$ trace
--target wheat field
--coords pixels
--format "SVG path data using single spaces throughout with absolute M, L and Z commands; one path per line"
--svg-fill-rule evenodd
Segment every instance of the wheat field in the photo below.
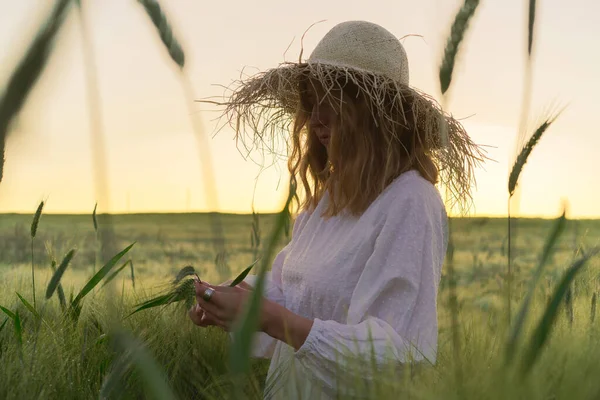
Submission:
M 127 318 L 137 304 L 163 289 L 183 266 L 191 265 L 208 281 L 217 282 L 232 278 L 244 269 L 253 259 L 252 231 L 268 232 L 273 227 L 274 215 L 221 215 L 228 255 L 225 265 L 217 269 L 213 255 L 213 235 L 207 214 L 171 214 L 119 215 L 112 217 L 118 248 L 136 243 L 127 256 L 135 268 L 125 268 L 105 287 L 97 287 L 86 298 L 78 321 L 73 324 L 62 318 L 57 295 L 46 301 L 44 293 L 52 275 L 51 263 L 73 248 L 77 250 L 62 280 L 65 296 L 77 291 L 94 272 L 97 239 L 91 215 L 40 215 L 33 250 L 37 280 L 38 318 L 24 305 L 15 292 L 31 303 L 31 228 L 33 215 L 1 215 L 0 220 L 0 304 L 20 316 L 20 338 L 9 317 L 0 318 L 0 357 L 3 367 L 0 371 L 0 398 L 94 398 L 104 389 L 108 398 L 145 398 L 151 391 L 135 368 L 126 368 L 113 388 L 105 389 L 107 378 L 115 368 L 116 352 L 106 335 L 116 318 L 140 340 L 166 376 L 166 381 L 179 398 L 224 398 L 231 383 L 228 379 L 229 336 L 217 329 L 195 327 L 188 319 L 182 306 L 174 305 L 143 311 Z M 387 399 L 402 393 L 420 398 L 504 398 L 510 394 L 522 398 L 561 398 L 579 393 L 586 399 L 600 388 L 585 378 L 600 371 L 596 364 L 598 324 L 593 303 L 600 288 L 600 262 L 592 260 L 572 284 L 569 301 L 561 305 L 555 329 L 528 381 L 508 384 L 513 378 L 499 378 L 507 338 L 506 307 L 507 220 L 498 218 L 464 218 L 453 220 L 455 249 L 454 260 L 458 308 L 460 359 L 456 359 L 452 335 L 448 277 L 445 268 L 439 292 L 440 353 L 437 365 L 414 376 L 408 384 L 397 385 L 398 380 L 382 374 L 379 391 Z M 531 331 L 564 271 L 578 254 L 597 245 L 600 240 L 600 220 L 569 220 L 539 283 L 527 333 Z M 514 245 L 514 308 L 519 305 L 554 220 L 525 219 L 519 221 L 518 239 Z M 245 380 L 245 393 L 254 398 L 262 395 L 268 360 L 253 360 L 251 373 Z M 289 239 L 284 236 L 277 247 L 282 247 Z

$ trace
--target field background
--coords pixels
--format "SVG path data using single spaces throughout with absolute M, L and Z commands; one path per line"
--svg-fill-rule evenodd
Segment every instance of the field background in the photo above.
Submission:
M 237 275 L 253 260 L 255 249 L 251 243 L 252 215 L 221 215 L 228 254 L 226 267 L 216 268 L 213 246 L 213 232 L 208 214 L 144 214 L 116 215 L 112 217 L 118 249 L 137 243 L 124 259 L 131 259 L 134 266 L 135 288 L 130 268 L 125 268 L 106 288 L 96 289 L 85 301 L 81 318 L 75 330 L 60 321 L 57 297 L 44 301 L 44 292 L 51 276 L 51 259 L 60 260 L 73 247 L 77 252 L 62 281 L 66 294 L 78 291 L 93 273 L 97 242 L 91 215 L 42 215 L 34 245 L 38 307 L 45 320 L 41 325 L 33 319 L 16 296 L 16 291 L 31 301 L 31 248 L 30 227 L 32 215 L 5 214 L 0 216 L 0 305 L 21 313 L 24 333 L 24 357 L 15 351 L 15 339 L 11 328 L 0 331 L 0 358 L 4 350 L 4 366 L 0 374 L 0 398 L 97 398 L 114 366 L 115 351 L 105 341 L 104 333 L 115 313 L 123 318 L 132 311 L 134 305 L 165 288 L 182 267 L 192 264 L 205 280 L 218 283 Z M 438 366 L 409 385 L 404 384 L 388 392 L 387 399 L 409 389 L 421 398 L 479 398 L 484 393 L 491 398 L 505 398 L 511 393 L 520 398 L 562 398 L 559 394 L 574 395 L 572 385 L 583 398 L 590 398 L 587 392 L 598 393 L 597 388 L 581 385 L 588 375 L 599 371 L 593 354 L 598 354 L 595 308 L 595 295 L 600 289 L 600 263 L 594 258 L 572 285 L 568 306 L 562 308 L 552 340 L 536 367 L 536 378 L 524 387 L 492 389 L 498 382 L 491 371 L 499 365 L 506 336 L 506 310 L 507 220 L 500 218 L 461 218 L 453 220 L 460 343 L 458 359 L 450 328 L 451 314 L 446 267 L 443 272 L 438 301 L 440 329 Z M 171 387 L 182 398 L 222 398 L 227 392 L 228 335 L 216 328 L 199 329 L 189 321 L 183 309 L 170 305 L 167 309 L 144 311 L 124 321 L 125 327 L 141 340 L 166 373 Z M 539 286 L 530 321 L 535 322 L 561 276 L 576 256 L 600 243 L 600 220 L 569 220 Z M 539 219 L 516 219 L 515 223 L 513 316 L 554 221 Z M 121 386 L 111 392 L 110 398 L 145 398 L 149 390 L 132 369 L 122 380 Z M 250 397 L 259 398 L 263 390 L 268 361 L 255 360 L 245 388 Z M 274 221 L 274 215 L 259 215 L 258 226 L 262 238 L 266 237 Z M 570 362 L 578 365 L 586 374 L 560 372 Z M 22 379 L 22 372 L 30 369 L 29 379 Z M 283 237 L 277 248 L 283 247 L 289 238 Z
M 253 261 L 254 251 L 251 241 L 253 219 L 251 215 L 219 214 L 224 231 L 227 266 L 217 269 L 215 265 L 214 235 L 208 214 L 125 214 L 112 216 L 118 250 L 122 249 L 132 243 L 137 242 L 126 258 L 132 258 L 138 286 L 150 289 L 153 284 L 162 283 L 172 278 L 184 266 L 191 265 L 201 272 L 201 277 L 210 282 L 224 281 L 238 274 Z M 507 220 L 503 218 L 455 218 L 453 222 L 454 254 L 457 282 L 466 305 L 488 310 L 500 305 L 502 287 L 507 267 Z M 49 271 L 52 257 L 59 262 L 70 249 L 75 248 L 77 252 L 63 282 L 75 279 L 80 275 L 86 277 L 92 274 L 98 245 L 91 215 L 43 215 L 34 244 L 34 258 L 40 272 Z M 0 272 L 5 280 L 24 274 L 24 281 L 30 284 L 31 254 L 30 228 L 32 215 L 16 214 L 0 215 Z M 514 235 L 513 250 L 516 286 L 527 281 L 539 257 L 553 221 L 545 219 L 513 219 Z M 551 286 L 577 254 L 600 244 L 600 220 L 568 220 L 553 257 L 546 269 L 546 281 Z M 274 215 L 262 214 L 258 218 L 260 234 L 264 240 L 273 226 Z M 593 260 L 586 269 L 595 279 L 588 282 L 589 290 L 596 290 L 595 284 L 600 276 L 597 263 Z M 132 285 L 128 268 L 121 278 L 128 285 Z M 277 248 L 282 248 L 290 238 L 284 235 Z M 444 293 L 445 281 L 443 277 L 440 292 Z

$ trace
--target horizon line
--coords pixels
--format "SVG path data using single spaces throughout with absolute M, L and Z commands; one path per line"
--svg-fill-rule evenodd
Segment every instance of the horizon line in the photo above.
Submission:
M 172 215 L 215 214 L 227 215 L 250 216 L 253 212 L 227 211 L 140 211 L 138 212 L 97 213 L 97 215 L 126 216 L 145 215 Z M 481 214 L 477 215 L 457 216 L 449 215 L 449 218 L 458 219 L 507 219 L 508 215 L 494 214 Z M 551 220 L 558 218 L 560 215 L 553 216 L 541 215 L 531 215 L 526 214 L 522 215 L 512 215 L 511 219 L 528 219 Z M 65 216 L 93 216 L 92 212 L 43 212 L 42 215 Z M 8 211 L 6 212 L 0 212 L 0 216 L 7 215 L 20 215 L 18 216 L 34 215 L 35 212 Z M 588 216 L 568 217 L 569 220 L 600 220 L 600 215 L 598 216 Z M 276 215 L 281 211 L 267 211 L 265 212 L 255 212 L 261 215 Z

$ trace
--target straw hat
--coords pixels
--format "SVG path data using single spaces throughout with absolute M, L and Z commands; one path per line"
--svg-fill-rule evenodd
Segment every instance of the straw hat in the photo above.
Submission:
M 413 119 L 426 144 L 426 150 L 440 170 L 440 181 L 447 188 L 451 203 L 465 208 L 471 199 L 470 192 L 474 182 L 473 171 L 475 166 L 484 159 L 481 149 L 472 142 L 459 122 L 442 111 L 438 103 L 431 97 L 409 86 L 409 67 L 406 52 L 400 40 L 387 30 L 376 24 L 364 21 L 348 21 L 336 25 L 323 37 L 307 60 L 300 60 L 296 63 L 284 62 L 277 67 L 237 81 L 229 88 L 232 92 L 228 100 L 218 104 L 226 107 L 225 114 L 247 150 L 256 149 L 276 151 L 278 144 L 285 143 L 296 112 L 300 104 L 300 82 L 309 79 L 320 83 L 328 95 L 342 91 L 345 84 L 351 81 L 369 101 L 369 106 L 375 123 L 397 118 L 398 110 L 405 110 L 406 101 L 410 101 Z M 341 98 L 330 98 L 329 101 L 340 101 L 343 110 Z

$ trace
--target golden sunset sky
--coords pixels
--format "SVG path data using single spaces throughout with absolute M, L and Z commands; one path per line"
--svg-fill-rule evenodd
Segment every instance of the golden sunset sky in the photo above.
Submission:
M 135 0 L 85 0 L 96 59 L 108 156 L 109 212 L 162 212 L 207 211 L 207 198 L 196 143 L 179 76 L 147 18 Z M 296 37 L 285 58 L 290 62 L 298 58 L 302 33 L 314 22 L 325 20 L 308 31 L 304 43 L 306 57 L 329 28 L 342 21 L 360 19 L 378 23 L 399 37 L 412 33 L 424 36 L 404 39 L 410 63 L 411 84 L 441 100 L 437 73 L 446 37 L 460 1 L 452 0 L 387 1 L 307 0 L 294 2 L 277 0 L 239 1 L 165 0 L 161 1 L 186 52 L 186 72 L 197 99 L 224 93 L 216 84 L 229 85 L 244 70 L 249 74 L 284 62 L 284 51 Z M 557 216 L 563 200 L 568 200 L 570 217 L 600 217 L 600 131 L 597 120 L 600 107 L 600 54 L 598 50 L 600 2 L 593 0 L 538 0 L 536 29 L 537 42 L 534 56 L 531 127 L 551 110 L 567 108 L 534 150 L 522 176 L 518 211 L 522 216 Z M 95 202 L 88 112 L 79 23 L 75 13 L 70 14 L 48 66 L 8 138 L 4 181 L 0 185 L 0 212 L 33 212 L 40 200 L 47 199 L 46 212 L 91 213 Z M 495 160 L 477 172 L 474 215 L 501 216 L 506 214 L 509 165 L 514 158 L 525 68 L 527 0 L 482 0 L 461 50 L 447 107 L 460 119 L 477 143 L 489 146 L 488 155 Z M 220 212 L 250 212 L 254 198 L 255 209 L 262 212 L 279 210 L 287 183 L 285 164 L 264 169 L 244 159 L 234 144 L 232 131 L 227 128 L 210 140 Z M 52 2 L 37 0 L 0 0 L 0 84 L 2 88 Z M 195 103 L 193 107 L 207 134 L 212 136 L 217 125 L 215 108 Z

